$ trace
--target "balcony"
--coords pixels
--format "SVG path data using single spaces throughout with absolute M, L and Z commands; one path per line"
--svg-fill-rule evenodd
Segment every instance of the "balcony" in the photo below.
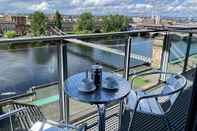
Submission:
M 178 130 L 183 130 L 185 126 L 191 95 L 191 87 L 193 83 L 193 78 L 197 61 L 197 47 L 196 34 L 195 30 L 178 30 L 174 29 L 164 30 L 149 30 L 145 29 L 128 32 L 104 33 L 95 34 L 77 35 L 48 36 L 28 38 L 4 39 L 0 39 L 0 55 L 1 59 L 0 64 L 1 68 L 0 72 L 1 90 L 0 88 L 1 113 L 9 112 L 9 110 L 17 109 L 21 107 L 28 107 L 33 113 L 38 115 L 32 115 L 32 119 L 38 120 L 44 117 L 54 121 L 70 123 L 79 126 L 86 123 L 89 131 L 98 130 L 97 113 L 96 106 L 82 103 L 69 98 L 64 92 L 64 84 L 66 79 L 74 74 L 88 70 L 92 64 L 99 63 L 104 67 L 104 71 L 113 72 L 131 81 L 133 76 L 137 74 L 158 70 L 175 73 L 182 74 L 187 78 L 188 83 L 182 95 L 177 107 L 172 114 L 169 114 L 174 128 Z M 133 89 L 138 90 L 143 90 L 150 93 L 155 93 L 160 91 L 160 78 L 157 74 L 156 76 L 144 77 L 137 80 Z M 110 131 L 119 129 L 119 118 L 120 107 L 119 103 L 114 102 L 108 106 L 106 120 L 106 130 Z M 145 129 L 166 130 L 167 127 L 157 126 L 158 120 L 153 118 L 153 123 L 138 115 L 135 125 L 136 130 L 142 130 L 141 126 Z M 128 123 L 127 113 L 123 118 L 122 130 L 126 130 Z M 28 128 L 25 124 L 22 126 L 16 124 L 14 128 Z M 3 129 L 9 129 L 10 125 L 8 121 Z M 24 119 L 19 119 L 20 123 L 26 123 Z M 175 35 L 179 35 L 181 39 L 176 39 Z

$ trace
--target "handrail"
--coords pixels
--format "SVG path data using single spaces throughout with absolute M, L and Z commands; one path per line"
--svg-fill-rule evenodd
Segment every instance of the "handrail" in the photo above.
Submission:
M 1 101 L 0 103 L 0 107 L 8 105 L 13 103 L 15 101 L 13 100 L 9 100 L 5 101 Z
M 14 95 L 14 96 L 3 99 L 0 99 L 0 102 L 8 101 L 8 100 L 12 99 L 12 100 L 25 97 L 35 95 L 35 92 L 31 92 L 29 93 L 25 93 L 18 95 Z
M 66 35 L 59 35 L 47 36 L 31 37 L 24 37 L 10 38 L 6 38 L 0 39 L 0 44 L 11 43 L 16 43 L 14 44 L 20 43 L 24 43 L 36 41 L 53 41 L 67 39 L 74 38 L 78 39 L 83 38 L 102 37 L 103 36 L 120 35 L 129 35 L 137 33 L 155 32 L 173 32 L 190 33 L 197 33 L 197 30 L 180 30 L 164 29 L 142 29 L 140 30 L 127 31 L 119 32 L 102 33 L 83 34 Z
M 23 111 L 27 108 L 23 107 L 22 108 L 15 110 L 9 112 L 4 114 L 0 115 L 0 120 L 3 120 L 4 119 L 12 116 L 19 112 Z
M 6 100 L 8 101 L 4 101 L 0 102 L 0 107 L 9 105 L 13 104 L 17 104 L 25 106 L 36 106 L 31 104 L 19 102 L 14 100 Z
M 131 83 L 133 83 L 133 81 L 137 78 L 144 76 L 156 74 L 163 74 L 170 75 L 174 76 L 172 75 L 177 76 L 181 78 L 183 77 L 181 75 L 176 73 L 167 72 L 157 71 L 157 70 L 153 72 L 144 73 L 136 75 L 135 74 L 132 78 L 132 82 Z
M 6 44 L 4 43 L 21 43 L 37 41 L 51 41 L 67 39 L 74 38 L 78 39 L 81 38 L 86 38 L 99 37 L 103 36 L 118 35 L 127 35 L 135 33 L 153 32 L 163 32 L 168 30 L 134 30 L 132 31 L 117 32 L 103 33 L 99 33 L 89 34 L 85 34 L 69 35 L 62 35 L 56 36 L 58 35 L 48 36 L 32 37 L 26 37 L 16 38 L 8 39 L 10 38 L 0 39 L 0 44 L 2 43 Z

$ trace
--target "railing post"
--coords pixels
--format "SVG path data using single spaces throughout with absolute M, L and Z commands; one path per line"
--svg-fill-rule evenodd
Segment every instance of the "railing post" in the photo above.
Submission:
M 132 38 L 130 35 L 129 37 L 125 47 L 124 63 L 124 78 L 127 80 L 129 80 L 129 70 L 130 62 L 131 48 L 131 44 Z M 122 100 L 120 103 L 120 109 L 119 124 L 119 130 L 121 130 L 122 117 L 123 109 L 123 105 L 124 107 L 123 102 Z
M 131 36 L 129 36 L 128 41 L 126 45 L 125 50 L 124 65 L 124 76 L 126 80 L 129 80 L 129 70 L 130 62 L 131 48 L 131 43 L 132 39 Z
M 184 73 L 187 69 L 189 56 L 190 54 L 191 45 L 192 33 L 189 33 L 187 44 L 187 50 L 186 51 L 184 63 L 183 71 Z
M 167 72 L 168 66 L 169 57 L 170 53 L 170 49 L 171 45 L 169 33 L 167 31 L 164 37 L 164 39 L 162 53 L 161 64 L 160 62 L 161 67 L 160 67 L 162 72 Z M 163 74 L 160 76 L 160 80 L 165 81 L 166 80 L 166 76 L 167 75 Z
M 67 52 L 66 45 L 63 45 L 63 41 L 61 39 L 60 43 L 57 44 L 57 48 L 58 48 L 57 52 L 58 56 L 58 66 L 59 82 L 59 95 L 60 111 L 60 120 L 66 123 L 68 123 L 69 119 L 69 100 L 67 96 L 65 95 L 64 88 L 64 82 L 67 77 Z
M 197 100 L 196 102 L 197 98 L 197 64 L 196 66 L 195 73 L 193 81 L 193 87 L 190 88 L 192 89 L 191 93 L 192 91 L 191 96 L 190 103 L 188 112 L 187 119 L 185 127 L 185 130 L 183 131 L 195 131 L 197 129 L 197 125 L 196 121 L 197 117 L 196 119 L 197 113 Z
M 63 56 L 64 60 L 63 62 L 64 68 L 64 81 L 66 81 L 68 77 L 68 68 L 67 53 L 67 45 L 66 43 L 63 47 L 63 54 L 64 58 Z M 69 115 L 70 111 L 69 108 L 70 110 L 69 105 L 70 102 L 69 101 L 69 96 L 65 94 L 65 102 L 66 106 L 65 104 L 66 108 L 65 111 L 66 109 L 66 123 L 70 122 L 69 121 Z

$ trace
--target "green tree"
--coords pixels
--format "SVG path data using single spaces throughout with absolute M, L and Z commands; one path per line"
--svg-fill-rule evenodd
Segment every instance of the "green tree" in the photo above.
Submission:
M 102 26 L 102 30 L 105 32 L 115 32 L 123 30 L 125 30 L 126 27 L 127 29 L 129 21 L 127 16 L 117 15 L 109 15 L 111 16 L 107 16 L 103 17 Z
M 89 12 L 84 12 L 86 13 L 81 14 L 78 21 L 77 22 L 75 26 L 75 32 L 85 33 L 89 33 L 94 31 L 95 29 L 95 20 L 93 15 Z
M 47 29 L 48 20 L 44 13 L 38 11 L 36 12 L 33 14 L 32 13 L 31 20 L 31 31 L 34 36 L 46 35 Z
M 16 37 L 17 33 L 14 31 L 8 31 L 4 33 L 4 37 L 8 38 L 12 38 Z
M 62 18 L 61 14 L 57 11 L 56 10 L 54 23 L 57 28 L 61 30 L 62 28 Z

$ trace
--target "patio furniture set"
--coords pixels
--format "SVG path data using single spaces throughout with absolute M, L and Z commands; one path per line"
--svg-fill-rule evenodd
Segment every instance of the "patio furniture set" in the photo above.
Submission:
M 65 83 L 65 92 L 69 97 L 78 101 L 97 105 L 98 113 L 98 131 L 105 131 L 105 121 L 106 115 L 105 117 L 106 109 L 107 105 L 113 102 L 119 102 L 123 103 L 123 108 L 120 112 L 119 118 L 123 116 L 122 114 L 126 111 L 130 111 L 130 117 L 127 130 L 130 131 L 136 131 L 133 127 L 137 112 L 140 112 L 145 115 L 151 117 L 155 116 L 160 118 L 163 122 L 164 126 L 166 126 L 169 131 L 173 129 L 172 128 L 170 122 L 166 116 L 167 113 L 171 111 L 171 109 L 175 102 L 179 97 L 183 90 L 186 85 L 186 79 L 182 75 L 157 71 L 153 72 L 145 73 L 141 74 L 132 76 L 132 81 L 131 83 L 122 77 L 116 74 L 107 72 L 102 72 L 101 76 L 100 81 L 101 82 L 100 86 L 96 86 L 95 79 L 99 80 L 98 78 L 94 77 L 94 80 L 90 80 L 88 72 L 83 72 L 72 76 L 67 79 Z M 166 81 L 161 81 L 162 85 L 160 93 L 148 93 L 144 91 L 133 90 L 134 83 L 137 78 L 155 74 L 161 76 L 165 76 Z M 76 127 L 73 125 L 65 124 L 60 122 L 56 122 L 45 119 L 41 119 L 43 120 L 39 120 L 31 125 L 30 131 L 86 131 L 87 129 L 86 125 L 78 127 Z M 11 118 L 16 114 L 20 113 L 21 111 L 25 112 L 26 107 L 14 110 L 0 116 L 0 121 L 6 118 L 10 118 L 10 122 L 12 123 Z M 167 109 L 162 106 L 162 103 L 168 103 Z M 160 100 L 160 98 L 165 98 L 165 102 L 164 99 Z M 120 129 L 121 131 L 121 125 L 119 125 Z

